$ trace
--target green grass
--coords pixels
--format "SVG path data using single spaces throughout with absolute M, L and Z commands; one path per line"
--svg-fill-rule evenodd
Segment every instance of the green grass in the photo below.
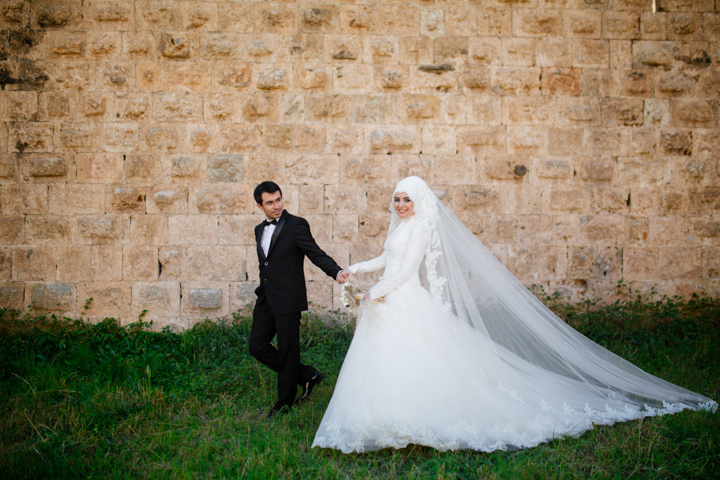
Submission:
M 305 315 L 302 326 L 303 358 L 325 372 L 327 378 L 307 403 L 270 423 L 263 418 L 275 396 L 275 376 L 248 355 L 250 320 L 238 314 L 226 322 L 206 322 L 180 334 L 150 331 L 142 321 L 121 329 L 111 318 L 95 326 L 77 320 L 36 317 L 0 309 L 0 477 L 5 478 L 418 478 L 613 478 L 710 479 L 720 477 L 720 414 L 689 412 L 596 428 L 578 438 L 560 439 L 529 450 L 513 452 L 440 452 L 420 446 L 355 455 L 309 448 L 325 409 L 352 334 L 351 327 L 327 326 L 316 316 Z M 552 309 L 585 334 L 653 374 L 718 400 L 720 393 L 720 301 L 704 298 L 646 300 L 630 296 L 612 305 L 567 304 L 557 297 L 544 297 Z

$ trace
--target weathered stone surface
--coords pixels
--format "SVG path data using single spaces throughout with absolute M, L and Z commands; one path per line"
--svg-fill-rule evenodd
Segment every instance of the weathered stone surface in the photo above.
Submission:
M 203 245 L 208 243 L 208 238 L 216 238 L 217 228 L 218 230 L 217 216 L 213 215 L 172 215 L 168 217 L 168 230 L 169 242 L 173 245 Z
M 100 215 L 98 216 L 82 216 L 78 217 L 73 230 L 73 236 L 76 242 L 80 244 L 90 244 L 94 245 L 111 244 L 120 244 L 127 243 L 130 227 L 129 217 L 122 215 Z
M 539 283 L 564 278 L 568 267 L 566 251 L 565 247 L 555 246 L 510 246 L 508 250 L 508 268 L 525 284 Z
M 60 245 L 72 243 L 72 220 L 69 218 L 39 215 L 33 215 L 27 217 L 25 224 L 25 238 L 27 243 L 33 245 L 40 245 L 44 244 L 55 245 Z
M 24 300 L 24 286 L 23 282 L 16 282 L 4 281 L 0 283 L 0 306 L 1 306 L 7 309 L 16 309 L 21 310 L 26 306 Z
M 137 245 L 163 245 L 167 243 L 167 218 L 163 215 L 135 215 L 130 218 L 131 223 L 130 228 L 130 244 Z
M 215 281 L 232 281 L 234 282 L 246 280 L 246 248 L 241 246 L 195 246 L 187 248 L 187 268 L 186 275 L 192 278 L 196 281 L 202 280 Z
M 122 246 L 114 245 L 91 245 L 91 272 L 93 281 L 120 281 L 122 278 Z
M 158 248 L 154 246 L 125 246 L 123 250 L 122 270 L 123 280 L 128 281 L 148 281 L 157 280 L 159 273 Z
M 136 318 L 145 312 L 143 319 L 146 321 L 154 321 L 169 317 L 176 318 L 180 316 L 180 285 L 175 282 L 136 282 L 132 284 L 132 303 L 131 316 Z
M 76 288 L 75 284 L 69 283 L 37 283 L 35 284 L 26 284 L 25 298 L 28 303 L 33 306 L 34 310 L 40 313 L 53 311 L 60 312 L 71 312 L 75 310 L 76 296 Z
M 96 317 L 128 317 L 131 313 L 131 284 L 122 282 L 96 282 L 92 283 L 77 283 L 77 309 L 83 316 Z M 85 302 L 89 299 L 93 300 L 87 304 L 87 310 L 83 309 Z
M 104 186 L 99 184 L 53 184 L 49 186 L 49 214 L 62 215 L 89 214 L 100 214 L 104 212 Z

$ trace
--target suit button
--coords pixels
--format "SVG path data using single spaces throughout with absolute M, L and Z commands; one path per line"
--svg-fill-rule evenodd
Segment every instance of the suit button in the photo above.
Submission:
M 264 282 L 267 283 L 268 281 L 267 277 L 265 280 L 264 278 Z
M 264 266 L 268 266 L 268 262 L 264 262 Z

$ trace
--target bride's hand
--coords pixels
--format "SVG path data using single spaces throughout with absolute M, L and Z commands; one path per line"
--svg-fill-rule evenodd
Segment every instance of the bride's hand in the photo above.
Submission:
M 370 294 L 368 291 L 362 298 L 361 300 L 361 304 L 365 304 L 369 302 L 370 302 Z

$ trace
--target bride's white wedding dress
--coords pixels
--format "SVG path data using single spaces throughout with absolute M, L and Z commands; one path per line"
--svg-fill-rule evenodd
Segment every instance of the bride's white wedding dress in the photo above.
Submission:
M 519 304 L 518 315 L 537 316 L 533 309 L 545 309 L 513 290 L 517 285 L 504 285 L 506 272 L 495 273 L 496 264 L 489 265 L 492 286 L 485 283 L 484 290 L 511 290 L 508 299 L 489 294 L 471 293 L 478 278 L 465 270 L 440 277 L 436 273 L 453 265 L 445 233 L 435 218 L 438 206 L 421 203 L 432 201 L 444 208 L 429 191 L 409 192 L 417 184 L 399 184 L 397 191 L 408 191 L 416 205 L 416 215 L 403 220 L 394 217 L 381 257 L 349 267 L 356 274 L 384 269 L 383 278 L 370 290 L 372 300 L 359 308 L 355 335 L 345 358 L 332 398 L 312 444 L 349 453 L 419 444 L 442 450 L 471 449 L 481 451 L 532 447 L 557 437 L 580 434 L 596 424 L 606 424 L 692 408 L 716 408 L 714 401 L 663 381 L 641 371 L 564 325 L 537 328 L 511 321 L 505 301 Z M 480 327 L 467 317 L 484 317 L 487 324 Z M 481 304 L 487 308 L 474 311 L 469 304 Z M 467 304 L 458 299 L 464 295 L 471 299 Z M 545 352 L 547 342 L 556 346 Z M 586 359 L 587 350 L 596 350 Z M 535 318 L 541 324 L 548 320 Z

